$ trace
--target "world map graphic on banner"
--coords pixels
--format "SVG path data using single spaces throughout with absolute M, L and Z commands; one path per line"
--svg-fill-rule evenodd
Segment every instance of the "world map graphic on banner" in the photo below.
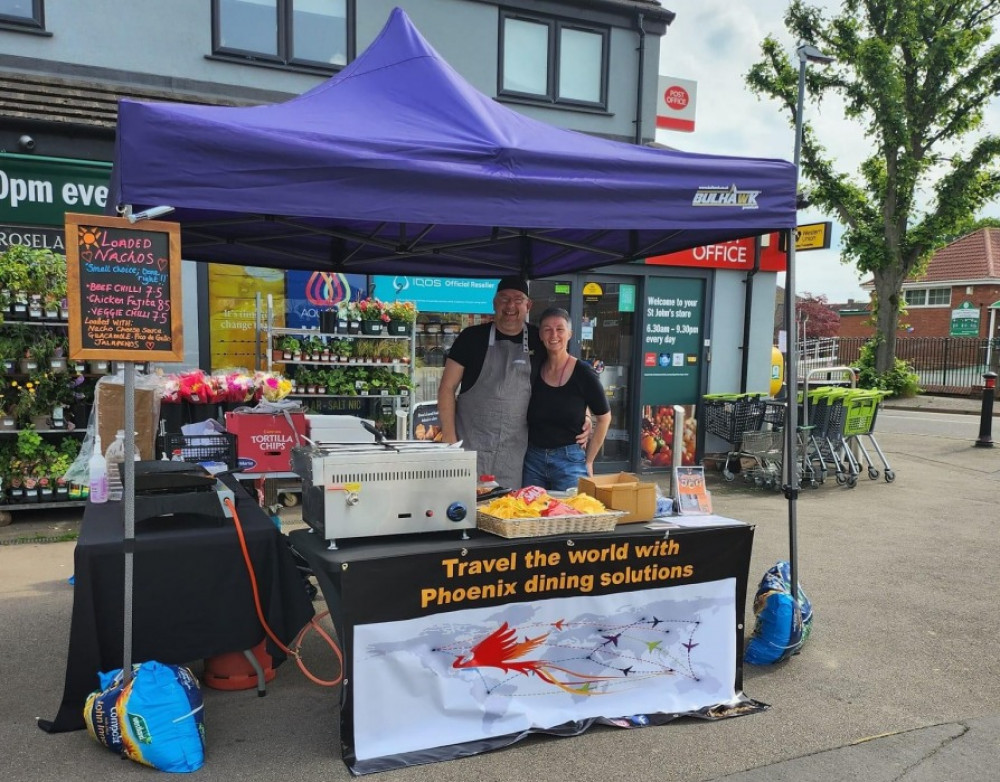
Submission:
M 497 609 L 466 610 L 409 620 L 360 626 L 355 630 L 355 717 L 357 758 L 364 759 L 517 732 L 534 727 L 550 727 L 574 720 L 642 713 L 687 712 L 711 700 L 724 703 L 736 697 L 732 675 L 735 651 L 732 580 L 640 592 L 515 604 Z M 393 710 L 380 710 L 368 704 L 386 703 L 394 702 Z

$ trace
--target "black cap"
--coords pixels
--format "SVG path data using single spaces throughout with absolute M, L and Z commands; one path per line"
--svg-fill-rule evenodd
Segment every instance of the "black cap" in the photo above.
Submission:
M 503 290 L 515 290 L 529 296 L 529 289 L 527 280 L 516 276 L 509 276 L 500 279 L 496 289 L 497 294 Z

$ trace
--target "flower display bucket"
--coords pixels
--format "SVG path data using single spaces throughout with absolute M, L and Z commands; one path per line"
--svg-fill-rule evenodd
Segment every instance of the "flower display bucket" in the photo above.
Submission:
M 387 333 L 391 336 L 406 336 L 409 332 L 409 324 L 403 321 L 391 320 L 387 325 Z
M 361 323 L 361 333 L 367 335 L 379 335 L 383 333 L 383 322 L 376 320 L 363 320 Z

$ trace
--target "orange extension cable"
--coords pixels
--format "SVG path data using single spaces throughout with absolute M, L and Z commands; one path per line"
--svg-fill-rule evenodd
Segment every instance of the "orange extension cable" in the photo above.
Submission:
M 344 662 L 342 652 L 336 642 L 317 622 L 329 614 L 328 610 L 312 618 L 295 639 L 291 648 L 284 645 L 271 629 L 265 619 L 261 605 L 256 577 L 240 520 L 233 501 L 227 497 L 224 501 L 231 512 L 250 579 L 257 615 L 268 637 L 284 652 L 295 659 L 299 668 L 308 679 L 321 686 L 335 686 L 343 682 L 343 666 Z M 340 668 L 340 672 L 336 679 L 331 681 L 323 680 L 312 674 L 306 667 L 300 652 L 302 640 L 311 629 L 318 633 L 333 650 L 337 657 Z

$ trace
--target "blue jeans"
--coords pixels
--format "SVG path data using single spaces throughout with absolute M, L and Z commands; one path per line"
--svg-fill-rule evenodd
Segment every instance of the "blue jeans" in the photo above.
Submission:
M 550 449 L 545 449 L 529 444 L 524 458 L 522 486 L 536 485 L 549 490 L 560 491 L 577 488 L 579 478 L 588 475 L 584 448 L 575 443 L 571 445 Z

